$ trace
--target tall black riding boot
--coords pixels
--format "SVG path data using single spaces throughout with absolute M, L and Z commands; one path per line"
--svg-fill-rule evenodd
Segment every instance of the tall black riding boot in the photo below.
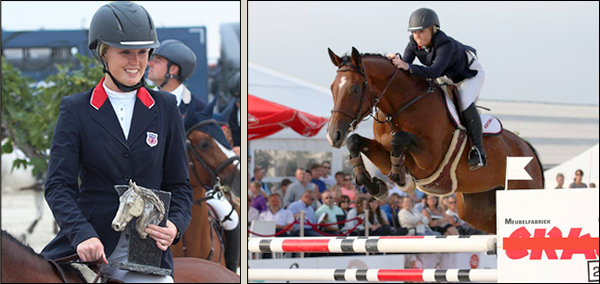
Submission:
M 474 103 L 462 112 L 464 117 L 468 135 L 473 145 L 469 153 L 468 165 L 470 166 L 470 170 L 475 170 L 479 168 L 487 165 L 487 157 L 483 146 L 482 127 L 481 120 L 478 112 Z
M 237 227 L 232 230 L 225 230 L 226 245 L 225 250 L 226 267 L 235 273 L 238 265 L 238 261 L 240 257 L 240 246 L 241 242 L 240 229 L 240 224 L 238 223 Z

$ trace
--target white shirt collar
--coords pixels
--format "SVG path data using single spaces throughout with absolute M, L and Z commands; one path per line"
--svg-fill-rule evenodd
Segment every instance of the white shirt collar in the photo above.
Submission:
M 180 84 L 176 89 L 171 92 L 174 96 L 175 95 L 177 102 L 177 106 L 179 106 L 182 100 L 182 97 L 184 89 L 184 85 L 182 84 Z

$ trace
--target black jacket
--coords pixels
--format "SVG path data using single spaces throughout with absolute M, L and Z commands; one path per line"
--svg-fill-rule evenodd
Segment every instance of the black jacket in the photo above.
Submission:
M 464 45 L 450 37 L 439 29 L 432 39 L 432 43 L 428 51 L 419 47 L 411 34 L 409 38 L 409 42 L 404 52 L 403 61 L 410 63 L 414 62 L 415 57 L 419 58 L 419 61 L 428 67 L 412 65 L 412 73 L 418 77 L 435 79 L 436 78 L 445 75 L 452 79 L 455 84 L 467 78 L 471 78 L 477 75 L 477 70 L 469 70 L 469 63 L 466 53 L 466 49 L 476 53 L 475 49 L 469 46 Z
M 189 183 L 185 148 L 183 123 L 173 95 L 147 89 L 143 87 L 138 90 L 128 139 L 126 139 L 102 84 L 103 79 L 96 87 L 88 91 L 62 98 L 60 112 L 52 141 L 45 192 L 46 199 L 61 229 L 57 236 L 40 252 L 46 259 L 54 259 L 76 253 L 76 246 L 83 241 L 92 237 L 98 237 L 103 244 L 106 256 L 110 256 L 117 245 L 121 233 L 113 230 L 111 224 L 119 206 L 119 196 L 113 185 L 126 185 L 131 179 L 141 186 L 172 192 L 168 218 L 178 229 L 181 237 L 191 221 L 191 210 L 193 193 Z M 173 262 L 171 252 L 167 250 L 162 256 L 161 268 L 173 269 Z

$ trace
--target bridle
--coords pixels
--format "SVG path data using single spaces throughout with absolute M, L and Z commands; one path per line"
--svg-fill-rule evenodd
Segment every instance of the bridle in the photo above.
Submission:
M 227 125 L 212 119 L 209 120 L 205 120 L 198 123 L 191 127 L 186 133 L 186 149 L 189 165 L 192 169 L 193 174 L 197 181 L 207 192 L 206 196 L 196 200 L 192 203 L 200 206 L 207 200 L 214 198 L 215 195 L 220 194 L 224 194 L 226 190 L 221 183 L 221 179 L 218 175 L 231 164 L 240 160 L 239 156 L 231 157 L 224 161 L 213 170 L 208 165 L 192 145 L 192 143 L 188 137 L 195 129 L 208 124 Z M 211 185 L 204 184 L 198 175 L 192 158 L 192 154 L 195 157 L 211 176 Z M 207 209 L 209 213 L 209 220 L 211 228 L 218 232 L 219 230 L 219 226 L 215 220 L 216 218 L 209 212 L 211 211 Z M 211 249 L 206 259 L 209 261 L 214 253 L 214 241 L 212 232 L 210 233 Z M 224 242 L 222 238 L 221 233 L 217 233 L 221 246 L 221 251 L 224 251 Z M 228 215 L 224 217 L 224 220 L 228 219 L 235 210 L 232 208 Z M 219 255 L 219 262 L 221 259 L 221 255 Z M 230 179 L 234 182 L 234 177 Z M 184 246 L 184 253 L 185 251 L 185 244 Z
M 367 79 L 366 71 L 355 65 L 350 63 L 346 63 L 339 66 L 337 73 L 342 72 L 348 72 L 346 71 L 357 73 L 363 77 L 363 82 L 362 93 L 359 107 L 356 114 L 353 114 L 345 110 L 339 108 L 335 108 L 331 110 L 332 113 L 337 112 L 352 119 L 349 131 L 353 132 L 358 124 L 364 120 L 362 119 L 369 116 L 379 123 L 390 123 L 391 135 L 395 135 L 395 128 L 393 127 L 392 120 L 402 112 L 404 111 L 426 95 L 432 93 L 438 86 L 429 87 L 426 94 L 417 96 L 397 111 L 391 115 L 385 114 L 385 120 L 380 120 L 374 115 L 378 110 L 377 105 L 397 75 L 398 68 L 394 67 L 394 71 L 380 95 L 376 97 L 373 91 L 369 86 Z M 370 106 L 365 113 L 361 113 L 363 103 L 364 103 L 367 98 L 367 90 L 370 96 Z
M 187 137 L 196 129 L 204 125 L 210 124 L 225 125 L 225 123 L 220 123 L 213 119 L 201 121 L 189 129 L 186 134 L 186 147 L 189 165 L 192 169 L 193 175 L 198 183 L 207 190 L 212 190 L 213 194 L 224 190 L 224 188 L 221 184 L 221 179 L 219 175 L 223 170 L 236 161 L 240 160 L 239 156 L 231 157 L 224 161 L 213 170 L 202 158 L 194 148 L 191 141 Z M 204 168 L 211 176 L 211 184 L 209 185 L 204 184 L 198 175 L 192 158 L 192 155 L 197 159 Z M 208 199 L 212 198 L 212 195 L 194 201 L 194 203 L 201 205 L 201 203 Z

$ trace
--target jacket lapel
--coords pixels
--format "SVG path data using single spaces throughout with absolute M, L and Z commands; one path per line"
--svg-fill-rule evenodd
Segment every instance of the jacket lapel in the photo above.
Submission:
M 100 108 L 92 115 L 92 119 L 96 121 L 102 127 L 106 130 L 121 144 L 126 148 L 128 148 L 123 131 L 118 120 L 113 108 L 109 100 L 106 100 L 101 108 Z
M 129 134 L 128 140 L 128 144 L 131 145 L 141 136 L 145 133 L 148 127 L 157 117 L 157 109 L 154 105 L 154 101 L 153 99 L 145 88 L 139 88 L 134 108 L 133 117 Z

